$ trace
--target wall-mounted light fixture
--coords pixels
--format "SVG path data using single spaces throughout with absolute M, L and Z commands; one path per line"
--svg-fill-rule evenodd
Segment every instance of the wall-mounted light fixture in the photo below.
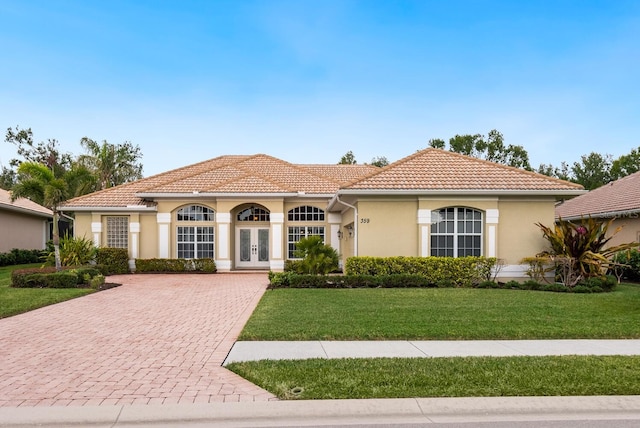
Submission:
M 337 233 L 338 239 L 342 239 L 343 237 L 343 233 L 342 231 L 338 231 Z
M 354 225 L 350 224 L 346 226 L 345 227 L 346 230 L 347 228 L 349 235 L 350 238 L 353 237 L 353 226 Z

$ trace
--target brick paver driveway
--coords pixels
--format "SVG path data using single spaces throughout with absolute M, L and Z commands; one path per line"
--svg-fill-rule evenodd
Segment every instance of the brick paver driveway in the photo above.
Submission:
M 255 401 L 274 400 L 274 396 L 225 369 L 221 364 L 269 283 L 266 274 L 217 274 L 213 275 L 128 275 L 111 278 L 122 286 L 5 319 L 0 320 L 0 406 L 101 405 L 129 404 L 198 403 L 229 401 Z

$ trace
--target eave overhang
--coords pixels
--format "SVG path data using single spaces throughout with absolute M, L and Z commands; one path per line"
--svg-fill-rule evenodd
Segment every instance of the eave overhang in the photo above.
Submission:
M 484 195 L 527 196 L 578 196 L 587 192 L 587 190 L 578 189 L 574 190 L 506 190 L 484 189 L 442 189 L 434 190 L 416 189 L 412 190 L 378 189 L 342 189 L 337 193 L 340 195 L 405 195 L 428 196 L 439 196 L 452 195 L 461 196 Z
M 290 192 L 269 193 L 249 192 L 251 193 L 239 192 L 232 193 L 218 192 L 185 192 L 181 193 L 136 193 L 136 196 L 141 198 L 153 200 L 154 199 L 174 199 L 197 198 L 289 198 L 293 197 L 314 198 L 330 198 L 334 196 L 334 193 L 322 193 Z
M 598 213 L 593 213 L 581 215 L 567 216 L 564 217 L 556 216 L 556 219 L 562 218 L 564 220 L 570 221 L 583 219 L 584 218 L 623 218 L 625 217 L 630 218 L 640 218 L 640 208 L 636 209 L 615 211 L 611 211 Z
M 34 216 L 46 218 L 50 218 L 49 219 L 53 218 L 53 214 L 44 213 L 39 211 L 31 210 L 27 208 L 24 208 L 11 205 L 0 204 L 0 208 L 5 209 L 9 211 L 18 212 L 18 213 L 27 214 Z
M 60 209 L 62 210 L 72 212 L 90 212 L 94 211 L 105 212 L 156 212 L 157 208 L 154 206 L 150 207 L 145 205 L 132 205 L 128 206 L 123 206 L 119 207 L 113 206 L 108 207 L 106 206 L 65 206 Z

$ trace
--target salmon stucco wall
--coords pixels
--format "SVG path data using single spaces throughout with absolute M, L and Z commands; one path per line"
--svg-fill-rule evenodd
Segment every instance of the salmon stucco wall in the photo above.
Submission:
M 48 224 L 48 219 L 41 217 L 23 214 L 2 210 L 0 213 L 0 252 L 8 252 L 12 249 L 44 249 L 46 245 L 46 239 Z
M 612 237 L 607 246 L 614 246 L 627 243 L 634 242 L 640 243 L 640 214 L 634 214 L 629 216 L 617 218 L 611 225 L 608 230 L 610 236 L 620 226 L 620 230 Z

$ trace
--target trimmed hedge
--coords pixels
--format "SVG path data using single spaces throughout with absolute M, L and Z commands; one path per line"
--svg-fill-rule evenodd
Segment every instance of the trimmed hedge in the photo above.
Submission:
M 124 248 L 98 248 L 96 254 L 96 263 L 100 268 L 104 275 L 123 274 L 129 273 L 129 259 L 128 250 Z
M 430 282 L 426 276 L 415 274 L 367 275 L 313 275 L 297 274 L 293 272 L 269 272 L 270 289 L 280 288 L 437 288 L 457 287 L 452 281 L 444 280 L 437 283 Z M 464 288 L 481 288 L 533 290 L 557 292 L 590 293 L 608 292 L 614 289 L 617 282 L 614 277 L 609 276 L 602 278 L 592 278 L 571 288 L 559 283 L 543 284 L 530 280 L 523 283 L 516 281 L 510 281 L 506 283 L 500 283 L 492 281 L 483 281 L 479 283 L 467 286 Z
M 41 268 L 19 269 L 13 271 L 11 276 L 12 280 L 11 287 L 20 288 L 78 288 L 91 287 L 96 288 L 104 283 L 104 277 L 99 270 L 93 267 L 64 268 L 61 272 L 56 272 L 55 267 L 45 267 Z
M 201 259 L 136 259 L 136 273 L 182 273 L 186 272 L 193 273 L 215 273 L 217 270 L 214 259 L 208 258 Z
M 46 252 L 43 250 L 35 250 L 15 249 L 15 248 L 5 253 L 0 253 L 0 266 L 6 266 L 26 264 L 37 263 L 43 261 L 46 256 Z
M 404 288 L 451 287 L 455 285 L 450 281 L 442 281 L 438 283 L 430 282 L 426 276 L 417 274 L 366 275 L 317 275 L 297 274 L 293 272 L 269 272 L 270 288 Z
M 492 271 L 497 262 L 496 258 L 474 257 L 461 257 L 457 258 L 449 257 L 364 257 L 360 256 L 348 258 L 345 265 L 345 275 L 398 275 L 402 274 L 419 275 L 425 277 L 430 284 L 443 284 L 448 283 L 453 286 L 467 287 L 492 278 Z

